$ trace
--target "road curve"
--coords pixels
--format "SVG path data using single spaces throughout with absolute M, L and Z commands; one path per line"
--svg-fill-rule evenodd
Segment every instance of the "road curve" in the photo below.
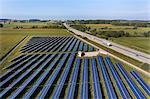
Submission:
M 121 45 L 111 42 L 108 41 L 104 39 L 99 38 L 95 36 L 82 32 L 78 30 L 74 29 L 66 24 L 65 22 L 64 25 L 68 30 L 69 30 L 73 32 L 78 35 L 80 35 L 84 37 L 86 37 L 91 40 L 96 42 L 102 45 L 112 49 L 120 53 L 130 57 L 139 61 L 141 61 L 141 62 L 150 64 L 150 55 L 149 55 L 145 53 L 140 52 L 135 50 Z M 111 43 L 112 45 L 113 46 L 108 46 L 107 43 Z

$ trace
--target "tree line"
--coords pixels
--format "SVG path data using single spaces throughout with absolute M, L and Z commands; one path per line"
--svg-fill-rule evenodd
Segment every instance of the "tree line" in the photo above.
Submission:
M 133 21 L 119 20 L 70 20 L 66 22 L 69 24 L 111 24 L 117 26 L 128 26 L 143 27 L 150 27 L 150 23 L 147 21 Z
M 67 23 L 72 24 L 111 24 L 112 20 L 68 20 Z
M 95 28 L 91 28 L 84 25 L 83 24 L 81 25 L 77 24 L 79 25 L 69 25 L 72 27 L 83 32 L 84 32 L 97 36 L 104 38 L 115 37 L 115 38 L 122 37 L 130 37 L 137 36 L 139 35 L 132 34 L 132 35 L 128 32 L 124 31 L 112 30 L 105 30 L 106 27 L 105 26 L 103 30 L 99 30 Z M 141 35 L 144 37 L 150 37 L 150 31 L 146 32 L 145 32 Z
M 150 24 L 145 22 L 120 22 L 114 21 L 110 24 L 117 26 L 129 26 L 142 27 L 150 27 Z

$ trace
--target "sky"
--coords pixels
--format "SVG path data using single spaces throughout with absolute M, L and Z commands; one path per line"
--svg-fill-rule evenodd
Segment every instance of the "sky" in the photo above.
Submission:
M 42 19 L 118 19 L 137 20 L 150 20 L 150 0 L 0 0 L 0 18 L 22 19 L 29 19 L 33 18 Z

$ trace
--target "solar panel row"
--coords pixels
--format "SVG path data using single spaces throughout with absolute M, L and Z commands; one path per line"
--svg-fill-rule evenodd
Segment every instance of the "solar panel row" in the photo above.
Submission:
M 137 81 L 147 94 L 150 96 L 150 86 L 147 85 L 143 80 L 135 71 L 132 71 L 130 72 L 131 74 Z
M 99 62 L 102 73 L 102 78 L 103 76 L 104 83 L 106 87 L 107 93 L 109 99 L 117 99 L 114 89 L 111 83 L 110 79 L 108 75 L 108 73 L 105 66 L 104 62 L 101 56 L 98 56 L 98 62 Z
M 116 65 L 123 76 L 128 84 L 130 89 L 131 89 L 132 93 L 134 94 L 136 98 L 141 99 L 145 99 L 146 98 L 136 85 L 127 73 L 124 69 L 121 64 L 116 64 Z
M 115 68 L 111 61 L 109 57 L 106 57 L 105 59 L 111 72 L 111 74 L 117 86 L 121 96 L 123 99 L 130 99 L 131 98 L 129 94 L 122 81 L 120 77 L 119 76 L 119 75 L 115 69 Z
M 104 59 L 100 56 L 99 56 L 95 58 L 86 58 L 80 59 L 76 58 L 76 53 L 68 53 L 60 54 L 55 53 L 51 54 L 38 54 L 24 55 L 20 57 L 16 57 L 11 65 L 7 67 L 11 69 L 10 70 L 0 77 L 1 80 L 0 85 L 0 98 L 25 98 L 25 99 L 38 97 L 36 98 L 54 98 L 52 99 L 61 98 L 65 98 L 69 99 L 76 98 L 76 89 L 78 84 L 82 87 L 77 90 L 80 90 L 78 94 L 80 94 L 79 97 L 83 99 L 87 99 L 90 98 L 89 95 L 91 91 L 90 91 L 91 84 L 92 86 L 94 99 L 95 98 L 101 99 L 106 97 L 104 93 L 104 90 L 102 86 L 101 88 L 101 84 L 104 84 L 106 89 L 106 93 L 109 99 L 114 99 L 118 98 L 118 95 L 117 95 L 115 90 L 118 90 L 121 97 L 122 98 L 126 99 L 131 98 L 131 96 L 126 88 L 127 88 L 127 85 L 125 85 L 120 76 L 123 76 L 129 87 L 136 98 L 146 98 L 143 93 L 134 82 L 125 70 L 121 64 L 116 64 L 116 66 L 114 66 L 109 57 L 106 57 L 104 61 Z M 88 47 L 78 40 L 74 40 L 74 38 L 71 38 L 73 42 L 69 46 L 63 45 L 65 49 L 72 50 L 82 49 L 87 50 Z M 131 74 L 137 81 L 146 93 L 149 95 L 150 90 L 149 86 L 145 83 L 135 71 L 132 71 Z M 82 83 L 77 83 L 78 77 L 81 75 L 80 79 Z M 90 74 L 92 76 L 92 80 L 90 83 L 89 78 Z M 65 42 L 71 42 L 70 38 Z M 102 75 L 102 78 L 100 78 L 99 71 Z M 92 70 L 90 71 L 89 69 L 91 65 Z M 80 66 L 82 69 L 82 71 L 79 70 Z M 112 76 L 113 80 L 109 78 Z M 116 88 L 112 86 L 115 84 Z M 106 61 L 108 68 L 105 63 L 105 62 Z M 64 94 L 63 97 L 60 95 Z M 104 83 L 101 82 L 102 79 Z M 89 49 L 93 50 L 93 48 Z M 117 72 L 119 71 L 120 73 Z M 91 74 L 88 73 L 90 72 Z M 64 88 L 67 87 L 66 89 Z
M 89 59 L 85 58 L 84 57 L 83 66 L 81 64 L 81 59 L 75 59 L 76 56 L 75 53 L 71 55 L 68 53 L 63 56 L 63 54 L 57 55 L 58 54 L 36 55 L 32 55 L 27 59 L 33 58 L 28 63 L 24 65 L 15 72 L 16 73 L 10 72 L 13 74 L 9 76 L 10 77 L 4 79 L 0 84 L 1 85 L 1 89 L 0 98 L 4 98 L 8 97 L 12 99 L 15 98 L 21 98 L 19 97 L 28 98 L 32 98 L 38 94 L 35 93 L 40 92 L 39 96 L 37 97 L 42 98 L 48 98 L 49 94 L 54 98 L 60 98 L 60 93 L 61 95 L 66 80 L 70 74 L 69 73 L 70 69 L 74 67 L 73 72 L 71 77 L 70 75 L 70 82 L 68 85 L 68 90 L 66 94 L 67 99 L 73 98 L 77 97 L 75 95 L 75 91 L 77 84 L 77 78 L 80 72 L 79 73 L 79 68 L 81 65 L 83 69 L 82 74 L 82 82 L 81 87 L 82 85 L 80 92 L 81 92 L 80 97 L 85 99 L 89 98 L 89 82 L 88 78 L 89 76 L 88 71 L 89 65 L 91 62 L 92 74 L 93 89 L 94 94 L 94 98 L 103 98 L 102 95 L 99 76 L 97 69 L 99 65 L 102 72 L 102 78 L 106 87 L 106 91 L 108 96 L 108 98 L 117 98 L 117 96 L 112 87 L 111 81 L 109 77 L 108 72 L 105 66 L 103 58 L 100 56 L 97 57 L 98 61 L 94 58 Z M 110 59 L 111 58 L 106 57 L 105 59 L 107 64 L 109 68 L 108 69 L 110 72 L 119 91 L 122 98 L 131 98 L 116 69 L 112 63 Z M 125 71 L 121 65 L 122 64 L 117 64 L 116 66 L 125 79 L 134 95 L 138 98 L 146 98 L 143 94 L 138 88 L 129 76 Z M 149 86 L 133 71 L 132 70 L 131 74 L 137 81 L 142 87 L 147 94 L 149 91 Z M 53 93 L 48 93 L 50 92 L 49 91 L 53 85 L 57 77 L 60 78 L 55 89 L 53 89 Z M 65 71 L 61 73 L 63 75 L 59 77 L 58 74 L 63 70 Z M 35 84 L 31 87 L 27 87 L 33 83 Z M 38 91 L 39 85 L 43 87 Z M 12 70 L 13 70 L 17 67 L 13 67 Z M 25 68 L 29 68 L 28 69 L 23 71 Z M 42 85 L 44 81 L 45 85 L 44 86 Z M 22 70 L 23 72 L 21 73 L 23 74 L 19 74 Z M 17 86 L 21 86 L 22 87 L 17 87 Z M 34 61 L 38 59 L 38 61 Z M 99 64 L 96 63 L 98 62 Z M 4 74 L 5 75 L 8 73 Z
M 24 53 L 39 52 L 51 52 L 66 51 L 78 51 L 78 50 L 82 51 L 80 50 L 85 51 L 93 51 L 96 49 L 90 45 L 86 44 L 79 40 L 74 37 L 70 36 L 68 37 L 48 37 L 50 38 L 46 37 L 37 38 L 35 37 L 31 38 L 31 40 L 20 50 Z M 76 47 L 77 45 L 77 49 L 79 45 L 80 47 L 81 48 L 74 50 L 73 50 L 75 45 Z M 77 40 L 79 43 L 76 43 Z M 78 44 L 80 43 L 80 45 Z M 70 45 L 70 49 L 69 47 Z M 61 50 L 60 48 L 61 46 Z

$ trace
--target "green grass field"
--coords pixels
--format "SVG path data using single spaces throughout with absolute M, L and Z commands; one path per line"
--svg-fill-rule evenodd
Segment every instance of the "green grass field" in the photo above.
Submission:
M 1 58 L 8 52 L 17 44 L 26 36 L 20 35 L 0 35 L 0 58 Z
M 100 30 L 107 31 L 111 30 L 112 31 L 125 31 L 130 33 L 131 34 L 136 34 L 140 35 L 142 33 L 150 31 L 150 28 L 148 27 L 138 27 L 137 29 L 133 29 L 133 26 L 114 26 L 110 24 L 86 24 L 87 27 L 95 28 Z M 105 28 L 103 27 L 107 27 L 107 29 L 102 29 L 100 28 Z
M 25 28 L 31 28 L 32 26 L 36 26 L 40 27 L 43 26 L 47 26 L 47 22 L 28 22 L 24 23 L 18 22 L 11 22 L 13 23 L 8 23 L 4 24 L 4 28 L 15 28 L 17 26 L 21 26 Z
M 106 27 L 106 26 L 111 27 L 113 26 L 110 24 L 84 24 L 87 26 L 93 28 Z
M 70 35 L 72 34 L 68 33 L 66 29 L 1 29 L 0 32 L 0 34 L 6 34 L 15 35 L 13 34 L 20 35 Z
M 121 30 L 125 29 L 129 28 L 127 29 L 132 29 L 134 27 L 132 26 L 116 26 L 109 24 L 86 24 L 86 26 L 93 28 L 98 28 L 107 27 L 113 29 L 111 30 L 116 29 L 121 29 Z
M 111 39 L 113 40 L 113 42 L 129 47 L 132 48 L 136 50 L 150 54 L 150 38 L 146 37 L 121 37 L 119 38 L 115 38 Z

